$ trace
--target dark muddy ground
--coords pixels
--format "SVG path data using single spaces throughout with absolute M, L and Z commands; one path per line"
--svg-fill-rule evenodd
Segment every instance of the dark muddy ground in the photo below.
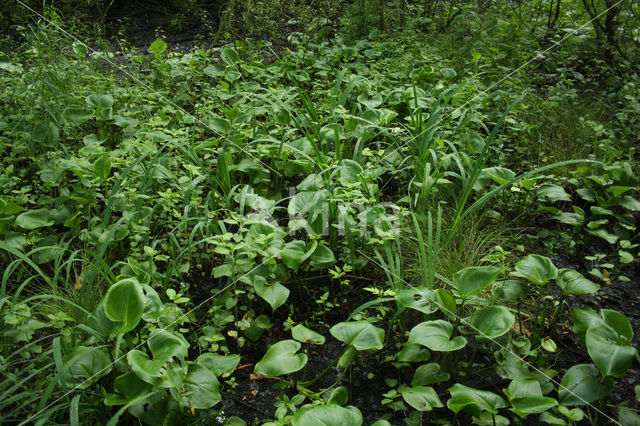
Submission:
M 107 36 L 125 40 L 141 54 L 147 54 L 146 50 L 152 42 L 161 37 L 166 43 L 169 51 L 185 53 L 196 47 L 205 48 L 210 48 L 215 38 L 219 24 L 220 5 L 214 4 L 192 10 L 169 9 L 165 7 L 141 6 L 133 2 L 123 2 L 119 7 L 110 9 L 106 20 Z

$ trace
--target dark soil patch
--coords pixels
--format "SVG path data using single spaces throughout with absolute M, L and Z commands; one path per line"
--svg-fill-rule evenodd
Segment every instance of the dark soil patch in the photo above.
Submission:
M 123 38 L 138 50 L 139 54 L 145 54 L 148 47 L 152 42 L 161 37 L 166 42 L 169 51 L 185 53 L 196 47 L 210 47 L 215 37 L 219 24 L 220 4 L 214 3 L 190 9 L 178 9 L 165 6 L 142 5 L 136 2 L 119 2 L 116 6 L 109 10 L 106 21 L 107 35 L 111 37 Z

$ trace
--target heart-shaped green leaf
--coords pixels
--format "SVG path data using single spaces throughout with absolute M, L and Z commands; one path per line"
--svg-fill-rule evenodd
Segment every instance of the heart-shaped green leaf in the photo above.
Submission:
M 32 210 L 26 211 L 17 216 L 15 220 L 15 224 L 21 228 L 31 230 L 43 227 L 54 225 L 54 221 L 51 217 L 50 210 L 42 208 L 43 209 Z
M 405 387 L 402 391 L 402 397 L 408 404 L 417 410 L 422 412 L 426 411 L 430 411 L 434 408 L 444 407 L 443 405 L 434 389 L 432 387 L 420 386 L 415 387 Z
M 214 375 L 218 376 L 222 374 L 232 372 L 236 368 L 239 363 L 241 358 L 240 355 L 235 354 L 231 355 L 221 355 L 213 353 L 206 353 L 199 356 L 196 361 L 199 364 L 211 370 Z
M 303 407 L 292 419 L 293 426 L 358 426 L 362 425 L 363 420 L 361 412 L 357 408 L 352 406 L 344 407 L 332 404 L 324 406 L 309 406 Z
M 148 340 L 148 345 L 152 353 L 155 360 L 161 360 L 164 362 L 169 360 L 175 356 L 182 360 L 186 357 L 189 345 L 185 338 L 180 334 L 175 333 L 162 329 L 157 331 L 152 333 L 152 337 Z
M 560 269 L 556 278 L 556 284 L 560 287 L 564 294 L 570 294 L 574 295 L 585 294 L 593 294 L 599 290 L 599 285 L 587 279 L 578 272 L 571 269 Z
M 127 355 L 127 362 L 134 373 L 141 379 L 146 382 L 157 386 L 160 382 L 159 375 L 160 377 L 161 370 L 165 363 L 163 360 L 153 360 L 149 359 L 148 355 L 138 350 L 132 350 Z
M 523 418 L 530 414 L 541 413 L 557 405 L 557 401 L 552 398 L 543 396 L 542 390 L 540 384 L 537 380 L 527 379 L 514 379 L 510 384 L 508 388 L 504 390 L 512 406 L 511 410 L 519 416 Z
M 94 162 L 93 167 L 93 171 L 95 176 L 103 180 L 107 179 L 109 177 L 111 170 L 111 162 L 109 154 L 103 154 Z
M 330 333 L 337 339 L 352 346 L 359 351 L 370 350 L 377 350 L 382 349 L 384 340 L 384 330 L 375 326 L 366 320 L 359 320 L 361 321 L 345 322 L 339 323 L 335 325 L 330 329 Z
M 302 345 L 298 342 L 293 340 L 285 340 L 276 343 L 269 348 L 264 356 L 255 366 L 255 372 L 270 376 L 278 376 L 295 372 L 303 368 L 307 361 L 307 354 L 296 354 Z
M 305 343 L 311 343 L 321 345 L 325 343 L 325 337 L 318 333 L 314 331 L 309 329 L 301 324 L 297 324 L 292 330 L 291 329 L 293 338 L 298 341 Z
M 476 389 L 457 383 L 448 389 L 452 396 L 447 402 L 447 406 L 455 413 L 463 410 L 477 417 L 483 412 L 488 412 L 492 414 L 497 414 L 499 408 L 505 408 L 506 404 L 503 398 L 492 392 Z
M 572 314 L 574 322 L 573 331 L 582 342 L 585 343 L 585 339 L 586 333 L 589 327 L 599 324 L 605 323 L 601 316 L 596 313 L 593 309 L 589 308 L 575 308 L 572 310 Z
M 410 386 L 425 386 L 449 380 L 450 374 L 446 372 L 441 372 L 441 368 L 439 364 L 434 362 L 418 367 L 414 373 L 413 379 Z
M 471 267 L 460 270 L 453 276 L 453 287 L 457 290 L 461 297 L 466 298 L 477 295 L 479 293 L 484 289 L 495 282 L 500 272 L 499 268 L 491 266 L 484 266 L 482 267 Z
M 330 248 L 319 243 L 315 250 L 311 256 L 311 262 L 312 266 L 317 267 L 324 267 L 331 266 L 336 260 L 334 255 Z
M 612 390 L 614 385 L 614 381 L 610 376 L 603 379 L 598 369 L 591 364 L 579 364 L 573 366 L 564 374 L 558 391 L 559 401 L 563 406 L 569 406 L 589 404 L 608 396 Z
M 438 304 L 434 303 L 437 300 L 435 292 L 426 288 L 415 288 L 413 289 L 405 289 L 398 291 L 396 298 L 398 305 L 407 308 L 413 309 L 428 314 L 432 313 L 438 310 Z
M 538 196 L 540 200 L 545 201 L 551 202 L 560 201 L 571 201 L 571 198 L 562 187 L 552 184 L 543 184 L 538 187 L 536 191 Z
M 183 388 L 180 394 L 181 398 L 180 401 L 182 405 L 192 409 L 206 409 L 212 407 L 222 400 L 219 391 L 219 383 L 215 375 L 207 368 L 195 363 L 189 363 L 187 373 L 183 383 Z M 172 393 L 175 399 L 175 392 L 172 388 Z
M 535 254 L 529 254 L 515 265 L 516 272 L 521 276 L 537 284 L 542 285 L 548 282 L 552 279 L 556 278 L 558 272 L 556 268 L 548 257 L 542 256 Z
M 501 301 L 507 303 L 516 303 L 524 299 L 529 293 L 529 286 L 526 282 L 518 280 L 506 280 L 498 283 L 497 282 L 495 287 L 492 291 L 492 295 L 499 299 Z
M 112 370 L 112 366 L 109 357 L 104 350 L 96 347 L 76 346 L 66 358 L 64 368 L 69 371 L 70 376 L 74 378 L 78 378 L 79 382 L 82 382 L 82 386 L 77 386 L 83 388 L 87 385 L 96 381 L 107 374 Z
M 227 48 L 221 49 L 220 55 L 221 59 L 228 65 L 230 65 L 235 66 L 239 59 L 239 56 L 237 52 L 232 48 Z
M 104 402 L 106 406 L 123 405 L 138 398 L 151 391 L 152 386 L 139 378 L 134 372 L 129 372 L 117 377 L 114 382 L 114 390 L 117 394 L 110 394 L 105 397 Z
M 503 306 L 488 306 L 475 311 L 470 318 L 470 323 L 474 328 L 479 335 L 478 340 L 494 339 L 507 333 L 511 328 L 515 322 L 515 316 L 511 313 L 509 309 Z
M 435 320 L 433 321 L 427 321 L 417 325 L 411 330 L 408 342 L 410 344 L 420 344 L 434 351 L 453 351 L 458 350 L 465 346 L 468 341 L 462 336 L 457 336 L 451 340 L 453 329 L 453 325 L 447 321 L 443 320 Z
M 118 330 L 121 333 L 125 333 L 135 328 L 139 322 L 144 311 L 144 296 L 142 288 L 136 279 L 127 278 L 119 281 L 112 285 L 107 292 L 104 298 L 104 305 L 105 313 L 110 320 L 119 323 Z
M 254 288 L 257 294 L 268 303 L 274 311 L 286 302 L 290 293 L 290 290 L 278 282 L 271 284 L 266 283 L 264 280 L 256 280 L 254 283 Z
M 407 344 L 401 351 L 397 353 L 397 360 L 400 362 L 421 362 L 430 360 L 431 355 L 429 351 L 420 345 L 416 344 Z
M 63 113 L 63 119 L 66 123 L 77 126 L 83 124 L 89 120 L 93 116 L 93 112 L 80 106 L 72 106 L 66 108 Z
M 586 333 L 585 342 L 588 352 L 591 358 L 603 375 L 619 378 L 623 377 L 631 365 L 633 359 L 637 353 L 636 349 L 629 344 L 627 339 L 619 334 L 615 329 L 606 324 L 602 324 L 589 327 Z
M 280 254 L 284 264 L 290 268 L 297 271 L 299 267 L 305 260 L 311 256 L 316 249 L 317 245 L 317 241 L 313 241 L 309 246 L 308 251 L 305 242 L 298 240 L 297 240 L 286 243 Z

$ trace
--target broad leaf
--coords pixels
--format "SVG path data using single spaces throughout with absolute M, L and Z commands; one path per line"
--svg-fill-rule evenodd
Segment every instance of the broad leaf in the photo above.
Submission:
M 199 356 L 196 361 L 199 364 L 211 370 L 214 375 L 218 376 L 222 374 L 232 372 L 236 368 L 239 363 L 241 358 L 239 354 L 227 355 L 221 355 L 213 353 L 206 353 Z
M 292 330 L 291 329 L 293 338 L 301 342 L 308 343 L 318 344 L 320 345 L 325 343 L 325 337 L 318 333 L 314 331 L 309 329 L 301 324 L 297 324 Z
M 139 322 L 144 311 L 144 296 L 142 288 L 136 279 L 123 279 L 112 285 L 107 292 L 104 298 L 104 307 L 106 316 L 113 321 L 119 323 L 118 330 L 121 333 L 125 333 L 135 328 Z
M 160 381 L 159 379 L 162 368 L 166 362 L 162 360 L 153 360 L 149 359 L 148 355 L 138 350 L 133 350 L 127 353 L 127 361 L 129 366 L 136 375 L 142 380 L 153 385 L 159 385 Z
M 477 295 L 479 293 L 484 289 L 494 283 L 500 272 L 499 268 L 491 266 L 484 266 L 482 267 L 471 267 L 458 271 L 453 278 L 453 287 L 457 289 L 461 297 L 466 298 Z
M 405 289 L 398 291 L 396 298 L 398 305 L 406 308 L 410 308 L 428 314 L 432 313 L 438 310 L 438 304 L 434 303 L 436 300 L 436 295 L 434 291 L 426 288 L 417 288 L 413 289 Z
M 264 280 L 255 280 L 254 287 L 256 293 L 270 305 L 273 311 L 285 303 L 290 293 L 290 290 L 278 282 L 271 284 L 264 282 Z
M 419 367 L 415 370 L 411 386 L 415 387 L 418 386 L 425 386 L 444 381 L 449 380 L 450 374 L 446 372 L 440 372 L 441 368 L 439 364 L 435 362 L 431 362 L 433 363 L 426 364 Z
M 447 321 L 443 320 L 436 320 L 432 321 L 427 321 L 417 325 L 411 330 L 408 342 L 410 344 L 420 344 L 434 351 L 454 351 L 460 349 L 466 345 L 467 341 L 463 336 L 458 336 L 452 339 L 451 338 L 453 331 L 453 325 Z
M 332 405 L 303 407 L 292 419 L 293 426 L 361 426 L 363 421 L 362 415 L 358 409 L 352 406 L 344 407 L 331 404 Z
M 415 387 L 407 387 L 402 390 L 402 397 L 408 404 L 417 410 L 422 412 L 426 411 L 430 411 L 434 408 L 444 407 L 443 405 L 434 389 L 432 387 L 419 386 Z
M 578 272 L 571 269 L 560 269 L 556 278 L 556 282 L 563 292 L 563 293 L 568 295 L 591 294 L 595 293 L 599 290 L 600 286 L 587 279 Z
M 559 402 L 564 406 L 585 405 L 601 399 L 609 395 L 613 388 L 614 384 L 614 380 L 609 377 L 603 378 L 598 369 L 591 364 L 579 364 L 571 367 L 564 375 L 562 379 L 558 390 Z
M 213 373 L 207 368 L 195 363 L 189 363 L 187 373 L 184 382 L 180 401 L 182 405 L 192 409 L 206 409 L 212 407 L 222 400 L 219 391 L 219 382 Z M 175 393 L 172 388 L 172 393 L 175 399 Z
M 42 209 L 26 211 L 17 216 L 15 220 L 15 224 L 21 228 L 31 230 L 39 228 L 53 225 L 54 221 L 51 217 L 50 211 L 47 209 L 42 208 Z
M 337 339 L 352 346 L 359 351 L 370 350 L 377 350 L 382 349 L 384 340 L 384 330 L 375 326 L 366 320 L 339 323 L 330 328 L 330 333 Z
M 296 354 L 302 345 L 298 342 L 293 340 L 284 340 L 276 343 L 269 348 L 264 356 L 255 366 L 255 372 L 270 376 L 278 376 L 295 372 L 303 368 L 307 361 L 307 354 Z
M 185 338 L 180 334 L 161 329 L 160 330 L 152 332 L 152 337 L 148 340 L 148 345 L 152 353 L 155 360 L 161 360 L 164 362 L 169 360 L 175 356 L 180 359 L 185 359 L 189 345 Z
M 447 402 L 447 406 L 455 413 L 463 410 L 477 417 L 483 412 L 488 412 L 492 414 L 497 414 L 499 408 L 505 408 L 506 404 L 503 398 L 492 392 L 475 389 L 458 383 L 448 389 L 452 396 Z
M 627 339 L 619 334 L 615 329 L 606 324 L 602 324 L 589 327 L 586 333 L 585 343 L 588 352 L 591 358 L 603 375 L 620 378 L 625 375 L 637 353 L 636 349 L 629 344 Z
M 559 201 L 571 201 L 571 197 L 567 194 L 563 188 L 557 185 L 551 184 L 541 184 L 537 189 L 537 193 L 540 200 L 552 202 Z
M 488 306 L 475 311 L 470 318 L 470 323 L 478 334 L 479 340 L 494 339 L 507 333 L 511 328 L 515 322 L 515 316 L 511 313 L 509 309 L 503 306 Z
M 558 272 L 556 268 L 548 257 L 542 256 L 535 254 L 531 254 L 519 261 L 515 266 L 517 273 L 521 276 L 537 284 L 542 285 L 548 282 L 552 279 L 556 278 Z

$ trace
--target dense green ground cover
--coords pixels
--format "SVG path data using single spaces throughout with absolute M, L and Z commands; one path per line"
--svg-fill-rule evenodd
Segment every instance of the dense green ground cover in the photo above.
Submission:
M 402 32 L 365 31 L 354 17 L 334 38 L 317 31 L 290 33 L 289 46 L 277 53 L 247 41 L 182 54 L 170 53 L 161 38 L 149 45 L 147 53 L 113 52 L 107 43 L 79 41 L 87 29 L 70 29 L 55 12 L 2 41 L 0 60 L 0 249 L 1 421 L 12 423 L 154 424 L 271 422 L 275 424 L 382 424 L 638 423 L 636 317 L 629 318 L 605 300 L 612 289 L 638 296 L 638 214 L 640 210 L 637 156 L 640 79 L 632 63 L 598 57 L 587 39 L 570 37 L 539 62 L 540 48 L 514 15 L 502 20 L 497 10 L 484 15 L 468 10 L 463 23 L 439 34 L 417 31 L 426 23 L 418 18 Z M 250 407 L 255 382 L 276 390 L 264 410 L 232 410 L 238 398 Z M 366 393 L 375 403 L 365 405 L 356 393 Z M 585 17 L 565 22 L 580 30 Z

